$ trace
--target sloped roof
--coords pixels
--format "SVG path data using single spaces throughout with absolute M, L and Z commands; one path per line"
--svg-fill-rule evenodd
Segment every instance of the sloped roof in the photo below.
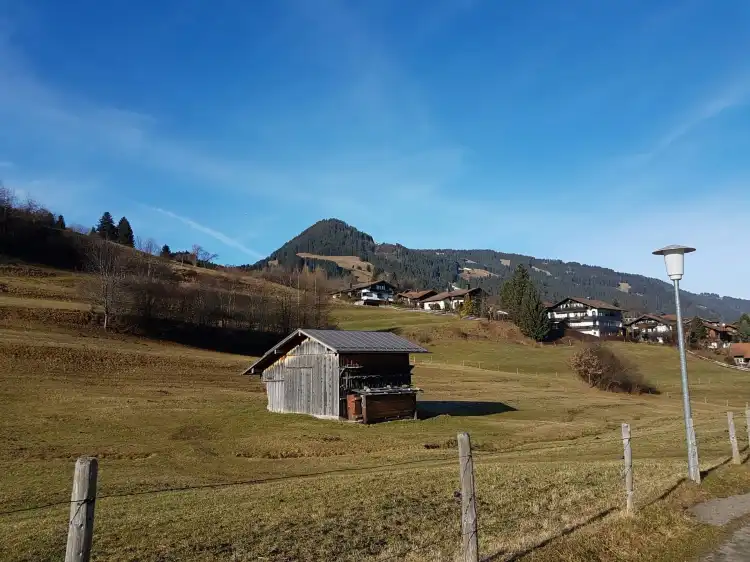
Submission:
M 484 290 L 480 288 L 476 287 L 472 289 L 459 289 L 457 290 L 439 293 L 433 296 L 423 300 L 422 302 L 436 302 L 441 301 L 446 299 L 462 297 L 468 294 L 470 295 L 478 293 Z
M 554 308 L 569 300 L 571 300 L 583 304 L 592 308 L 611 310 L 620 311 L 625 310 L 614 305 L 601 300 L 589 299 L 574 297 L 567 297 L 547 308 Z
M 393 289 L 397 288 L 393 284 L 387 281 L 383 280 L 377 280 L 375 281 L 367 282 L 363 283 L 355 284 L 348 288 L 342 289 L 334 292 L 333 294 L 346 293 L 352 291 L 358 290 L 365 289 L 377 284 L 385 284 Z
M 653 320 L 657 322 L 668 326 L 672 326 L 676 324 L 676 320 L 672 321 L 665 316 L 659 316 L 651 314 L 643 314 L 631 321 L 626 323 L 625 325 L 629 326 L 639 322 L 643 320 Z
M 418 300 L 437 293 L 435 291 L 430 289 L 430 290 L 413 291 L 409 291 L 405 292 L 399 294 L 399 296 L 406 298 Z
M 750 343 L 732 343 L 729 352 L 730 356 L 735 357 L 743 357 L 746 359 L 750 359 Z
M 329 349 L 334 353 L 428 353 L 426 349 L 390 332 L 355 331 L 308 329 L 298 329 L 273 347 L 243 372 L 242 375 L 260 373 L 306 338 L 314 340 Z

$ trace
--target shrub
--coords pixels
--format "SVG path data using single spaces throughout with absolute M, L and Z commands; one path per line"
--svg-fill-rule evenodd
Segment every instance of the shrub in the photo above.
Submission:
M 570 366 L 579 377 L 593 387 L 612 392 L 623 392 L 639 394 L 649 392 L 656 392 L 656 389 L 644 381 L 643 377 L 633 365 L 616 354 L 610 348 L 599 343 L 590 343 L 575 352 L 570 361 Z

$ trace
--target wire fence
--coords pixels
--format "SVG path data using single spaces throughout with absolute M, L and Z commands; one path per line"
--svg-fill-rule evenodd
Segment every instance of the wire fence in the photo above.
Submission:
M 639 442 L 672 442 L 686 439 L 676 428 L 667 431 L 654 431 L 644 427 L 630 435 L 630 426 L 624 424 L 621 432 L 610 430 L 577 437 L 569 440 L 543 441 L 491 451 L 469 451 L 468 456 L 454 451 L 424 459 L 324 470 L 270 477 L 107 493 L 90 497 L 76 497 L 76 484 L 71 499 L 56 499 L 37 505 L 1 510 L 0 516 L 8 517 L 18 514 L 40 511 L 63 506 L 73 506 L 67 527 L 69 539 L 87 525 L 80 523 L 82 510 L 91 506 L 91 526 L 93 530 L 93 504 L 102 500 L 217 489 L 235 486 L 255 486 L 331 476 L 345 477 L 360 472 L 387 471 L 415 469 L 444 469 L 457 461 L 461 464 L 457 482 L 466 482 L 466 470 L 472 470 L 472 489 L 457 492 L 464 505 L 458 514 L 463 522 L 468 518 L 463 494 L 470 494 L 476 499 L 473 483 L 475 466 L 480 490 L 478 522 L 469 532 L 465 528 L 452 540 L 444 532 L 436 533 L 434 539 L 421 539 L 419 543 L 387 544 L 378 552 L 368 552 L 369 558 L 383 562 L 416 556 L 425 559 L 438 559 L 427 554 L 439 552 L 449 559 L 457 554 L 467 562 L 475 562 L 480 558 L 473 558 L 464 551 L 466 533 L 473 533 L 486 539 L 480 544 L 495 545 L 508 528 L 500 513 L 487 511 L 486 523 L 482 524 L 483 509 L 492 502 L 482 496 L 482 479 L 500 463 L 517 466 L 538 464 L 538 460 L 520 458 L 515 454 L 577 450 L 576 455 L 568 455 L 568 459 L 598 453 L 597 463 L 581 458 L 580 462 L 591 463 L 591 472 L 611 473 L 607 493 L 590 495 L 592 505 L 575 507 L 581 512 L 574 522 L 538 533 L 538 539 L 532 544 L 513 544 L 509 547 L 485 553 L 483 560 L 513 560 L 579 528 L 602 520 L 615 513 L 644 509 L 667 496 L 685 480 L 683 462 L 675 463 L 675 473 L 662 475 L 647 485 L 638 486 L 638 463 L 661 462 L 654 458 L 638 458 Z M 698 427 L 698 437 L 718 439 L 725 433 L 731 434 L 724 449 L 727 453 L 736 451 L 736 437 L 730 415 L 729 428 L 722 428 L 719 419 L 705 418 Z M 739 462 L 736 455 L 722 455 L 727 458 L 709 467 L 704 462 L 704 471 L 710 471 L 729 462 Z M 540 489 L 556 495 L 560 494 L 553 478 L 548 486 Z M 612 487 L 617 488 L 620 501 L 612 502 Z M 67 562 L 85 562 L 88 558 L 66 558 Z M 750 425 L 744 433 L 745 443 L 750 443 Z M 750 424 L 750 409 L 744 418 Z M 633 506 L 633 483 L 635 479 L 635 501 Z M 614 468 L 618 462 L 623 464 L 618 470 Z M 744 446 L 741 450 L 746 453 L 750 447 Z M 368 558 L 359 554 L 356 559 Z M 76 479 L 80 460 L 76 465 Z

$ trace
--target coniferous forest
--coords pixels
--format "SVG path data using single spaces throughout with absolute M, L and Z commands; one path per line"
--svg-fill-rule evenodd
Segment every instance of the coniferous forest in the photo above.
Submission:
M 298 268 L 306 263 L 310 265 L 323 264 L 328 274 L 345 276 L 349 273 L 330 262 L 300 258 L 297 254 L 304 253 L 333 256 L 354 255 L 372 264 L 375 277 L 387 279 L 403 289 L 430 288 L 443 291 L 451 284 L 463 287 L 482 287 L 491 295 L 498 296 L 503 283 L 511 277 L 517 265 L 525 266 L 542 299 L 554 302 L 569 296 L 597 299 L 612 302 L 617 301 L 621 307 L 633 312 L 674 313 L 674 299 L 672 286 L 664 281 L 635 274 L 624 273 L 596 266 L 487 250 L 410 249 L 398 244 L 379 244 L 369 235 L 337 219 L 326 219 L 316 223 L 282 246 L 267 258 L 247 268 L 264 268 L 276 263 L 282 268 Z M 682 302 L 685 314 L 734 322 L 745 312 L 750 310 L 750 301 L 708 293 L 697 294 L 682 291 Z M 487 271 L 481 276 L 469 275 L 466 269 Z

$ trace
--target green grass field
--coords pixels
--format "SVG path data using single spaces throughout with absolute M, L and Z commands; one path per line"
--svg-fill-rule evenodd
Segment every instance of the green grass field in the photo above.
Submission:
M 661 395 L 627 396 L 590 389 L 570 372 L 566 363 L 574 348 L 467 337 L 479 323 L 424 313 L 341 306 L 333 312 L 341 328 L 431 330 L 430 356 L 418 356 L 414 383 L 424 390 L 420 397 L 421 420 L 368 426 L 267 412 L 263 387 L 257 379 L 238 376 L 251 359 L 121 336 L 11 327 L 0 329 L 0 511 L 11 511 L 69 499 L 74 460 L 80 455 L 97 455 L 100 467 L 94 546 L 95 560 L 342 560 L 454 561 L 460 541 L 456 433 L 469 431 L 475 448 L 481 553 L 505 561 L 580 524 L 579 531 L 527 553 L 532 560 L 684 560 L 717 537 L 718 531 L 694 523 L 681 511 L 685 502 L 749 486 L 745 466 L 715 470 L 700 490 L 684 484 L 664 500 L 655 501 L 679 482 L 686 470 L 677 356 L 674 349 L 636 344 L 613 344 L 617 351 L 636 362 Z M 750 393 L 748 375 L 691 359 L 689 366 L 702 469 L 714 468 L 730 455 L 725 425 L 727 406 L 736 412 L 741 444 L 748 443 L 742 414 Z M 60 560 L 64 551 L 68 505 L 0 515 L 0 560 Z M 610 509 L 622 507 L 620 423 L 631 423 L 639 516 L 626 519 Z M 142 492 L 239 481 L 246 484 L 138 495 Z

